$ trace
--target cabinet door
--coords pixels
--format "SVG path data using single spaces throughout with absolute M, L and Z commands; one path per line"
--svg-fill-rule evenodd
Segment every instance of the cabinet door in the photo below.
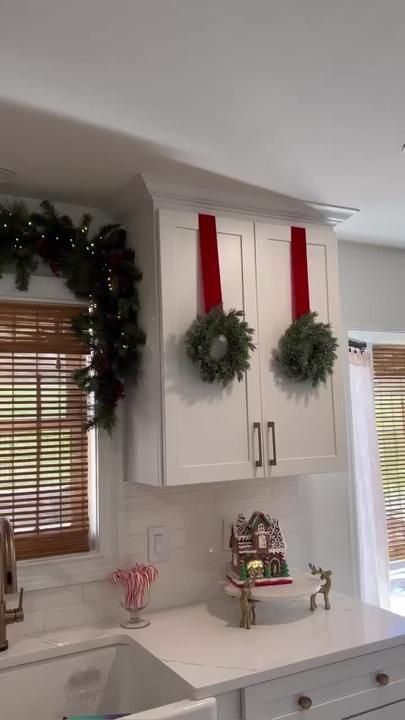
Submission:
M 267 474 L 272 475 L 290 475 L 333 471 L 341 469 L 346 463 L 345 454 L 344 394 L 340 356 L 336 364 L 332 379 L 315 390 L 309 385 L 286 380 L 277 371 L 273 358 L 279 339 L 292 321 L 292 304 L 290 246 L 290 227 L 265 224 L 255 224 L 261 379 Z M 337 246 L 333 232 L 327 228 L 310 226 L 307 230 L 307 248 L 311 309 L 318 312 L 320 320 L 331 322 L 335 334 L 340 335 Z
M 164 468 L 165 484 L 171 485 L 253 478 L 264 474 L 263 461 L 259 466 L 261 454 L 260 429 L 257 425 L 261 420 L 259 358 L 257 352 L 252 354 L 251 369 L 242 382 L 234 381 L 224 389 L 220 384 L 209 384 L 202 381 L 197 370 L 186 356 L 184 341 L 185 333 L 196 316 L 203 310 L 199 252 L 198 215 L 194 213 L 161 210 L 159 216 L 163 372 L 164 440 Z M 253 328 L 257 329 L 254 232 L 253 224 L 245 221 L 217 218 L 217 230 L 223 299 L 225 309 L 236 308 L 244 311 L 246 319 Z

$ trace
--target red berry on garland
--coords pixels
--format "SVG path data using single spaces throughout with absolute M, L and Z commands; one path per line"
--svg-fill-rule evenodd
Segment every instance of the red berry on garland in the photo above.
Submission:
M 124 387 L 120 380 L 116 379 L 115 378 L 112 384 L 111 393 L 114 403 L 117 403 L 119 399 L 123 398 L 124 396 Z
M 45 243 L 43 237 L 36 242 L 36 249 L 38 253 L 38 254 L 42 256 L 44 251 Z
M 100 352 L 95 355 L 93 359 L 93 366 L 97 374 L 102 374 L 110 368 L 110 362 L 107 356 Z
M 60 264 L 56 261 L 51 261 L 49 264 L 52 272 L 54 275 L 59 277 L 61 273 L 61 271 Z
M 110 266 L 112 269 L 116 269 L 121 263 L 122 259 L 121 255 L 118 253 L 114 253 L 109 256 L 109 262 Z
M 122 291 L 127 291 L 131 286 L 131 281 L 128 277 L 127 275 L 123 274 L 121 275 L 120 275 L 118 280 L 119 288 Z
M 49 262 L 49 264 L 54 274 L 60 274 L 60 267 L 57 259 L 58 257 L 59 251 L 58 247 L 51 238 L 41 237 L 36 243 L 36 251 L 45 262 Z M 52 267 L 53 263 L 55 267 L 54 271 Z

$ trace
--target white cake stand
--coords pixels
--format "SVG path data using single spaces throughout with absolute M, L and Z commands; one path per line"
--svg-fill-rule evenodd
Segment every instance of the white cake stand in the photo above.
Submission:
M 255 586 L 250 589 L 249 602 L 252 606 L 253 616 L 253 624 L 255 624 L 255 606 L 257 602 L 276 602 L 293 600 L 305 598 L 309 601 L 311 595 L 319 591 L 323 584 L 319 575 L 313 575 L 309 573 L 301 572 L 295 572 L 293 575 L 293 582 L 289 584 L 262 586 Z M 241 599 L 241 592 L 242 588 L 235 585 L 228 580 L 222 584 L 222 588 L 226 595 Z M 241 622 L 241 626 L 245 627 Z

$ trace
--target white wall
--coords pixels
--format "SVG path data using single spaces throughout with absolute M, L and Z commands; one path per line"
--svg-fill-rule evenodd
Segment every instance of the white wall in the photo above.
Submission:
M 339 257 L 341 284 L 341 297 L 343 318 L 347 329 L 387 331 L 405 331 L 405 251 L 400 249 L 361 244 L 341 242 L 339 246 Z
M 341 242 L 339 248 L 340 282 L 343 326 L 345 337 L 349 330 L 367 330 L 391 332 L 405 332 L 405 250 L 372 245 Z M 356 542 L 352 478 L 350 472 L 342 474 L 304 478 L 299 482 L 301 515 L 306 526 L 301 530 L 308 554 L 333 569 L 335 586 L 344 593 L 358 594 Z
M 339 246 L 339 261 L 342 311 L 343 323 L 346 332 L 351 331 L 351 336 L 356 337 L 356 331 L 405 332 L 405 307 L 404 303 L 405 287 L 405 249 L 372 245 L 341 242 Z M 351 506 L 351 516 L 347 520 L 347 526 L 351 532 L 351 566 L 354 571 L 354 591 L 358 592 L 356 567 L 357 559 L 356 549 L 357 536 L 355 532 L 354 489 L 350 473 L 342 482 L 339 492 L 346 494 L 347 504 Z

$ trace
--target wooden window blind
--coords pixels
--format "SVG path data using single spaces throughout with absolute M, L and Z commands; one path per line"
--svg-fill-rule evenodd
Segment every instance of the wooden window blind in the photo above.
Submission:
M 385 346 L 379 345 L 373 347 L 375 407 L 378 441 L 386 511 L 389 551 L 389 557 L 390 561 L 405 560 L 405 346 Z
M 84 366 L 86 359 L 86 351 L 71 328 L 71 319 L 78 311 L 78 307 L 44 304 L 12 303 L 0 303 L 0 515 L 7 515 L 14 526 L 18 559 L 26 559 L 89 551 L 88 488 L 88 434 L 85 427 L 87 416 L 86 398 L 74 381 L 72 372 Z

